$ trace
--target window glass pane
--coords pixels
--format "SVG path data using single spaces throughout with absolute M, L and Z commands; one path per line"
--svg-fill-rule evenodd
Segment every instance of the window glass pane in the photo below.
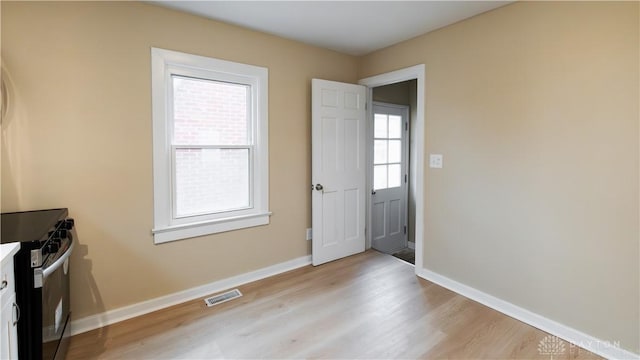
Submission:
M 397 139 L 402 137 L 402 120 L 401 116 L 393 115 L 389 115 L 389 126 L 388 124 L 389 130 L 389 138 L 393 138 Z
M 173 76 L 173 101 L 174 133 L 173 144 L 180 145 L 247 145 L 249 140 L 249 100 L 250 86 L 244 85 L 178 76 Z
M 250 207 L 249 186 L 249 149 L 175 149 L 175 193 L 176 217 L 181 217 L 199 214 L 213 213 Z
M 374 168 L 374 185 L 373 183 L 374 190 L 384 189 L 387 188 L 387 165 L 375 165 Z
M 388 160 L 387 153 L 387 149 L 388 141 L 386 140 L 374 140 L 374 164 L 379 164 L 388 163 L 387 158 Z
M 399 164 L 388 165 L 388 187 L 390 188 L 397 187 L 401 186 L 402 181 L 401 170 L 401 165 Z
M 389 144 L 388 161 L 390 163 L 397 163 L 401 162 L 402 157 L 401 146 L 401 140 L 389 140 Z
M 375 114 L 374 117 L 374 137 L 377 138 L 387 138 L 387 115 L 383 114 Z

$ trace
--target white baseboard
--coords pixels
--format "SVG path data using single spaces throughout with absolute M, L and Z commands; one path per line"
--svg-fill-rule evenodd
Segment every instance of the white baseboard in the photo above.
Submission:
M 282 273 L 311 264 L 311 255 L 298 258 L 254 271 L 224 279 L 215 282 L 156 298 L 98 314 L 71 321 L 71 334 L 74 335 L 89 331 L 142 315 L 168 307 L 235 287 Z
M 407 245 L 409 249 L 414 249 L 415 251 L 415 242 L 409 241 L 408 240 Z
M 610 341 L 606 341 L 599 339 L 575 329 L 542 316 L 513 304 L 451 279 L 429 270 L 416 268 L 416 274 L 422 278 L 439 285 L 500 312 L 562 339 L 608 359 L 640 359 L 640 355 L 628 351 L 616 346 Z

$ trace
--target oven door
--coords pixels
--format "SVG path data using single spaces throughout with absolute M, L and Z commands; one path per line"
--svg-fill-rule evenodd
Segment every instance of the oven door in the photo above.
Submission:
M 70 292 L 69 269 L 69 260 L 74 244 L 71 236 L 69 239 L 69 247 L 61 254 L 56 254 L 58 258 L 50 265 L 42 270 L 42 360 L 64 359 L 70 338 Z

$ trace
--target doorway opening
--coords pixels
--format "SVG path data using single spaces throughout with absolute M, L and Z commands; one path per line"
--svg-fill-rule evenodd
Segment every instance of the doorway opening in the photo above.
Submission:
M 368 103 L 373 104 L 377 102 L 407 106 L 409 112 L 407 130 L 408 162 L 406 172 L 407 177 L 406 220 L 407 232 L 405 248 L 394 252 L 399 257 L 403 257 L 409 262 L 413 257 L 416 275 L 421 273 L 423 268 L 424 216 L 424 157 L 425 141 L 424 122 L 425 106 L 424 102 L 425 86 L 425 65 L 421 64 L 363 79 L 358 82 L 368 88 Z M 369 136 L 367 140 L 367 147 L 372 149 L 369 159 L 371 170 L 367 177 L 367 188 L 370 193 L 374 191 L 373 157 L 375 121 L 374 116 L 374 106 L 369 106 L 367 115 Z M 370 195 L 366 204 L 367 212 L 367 225 L 366 248 L 375 248 L 373 237 L 376 225 L 373 218 L 374 213 L 373 208 L 374 200 Z
M 369 124 L 370 129 L 368 146 L 370 151 L 369 172 L 371 186 L 370 210 L 371 248 L 391 255 L 415 265 L 415 146 L 410 146 L 416 142 L 412 140 L 412 119 L 416 119 L 417 80 L 413 79 L 373 88 L 371 92 L 373 103 Z
M 390 182 L 389 173 L 398 171 L 393 167 L 401 163 L 389 159 L 388 149 L 386 160 L 373 164 L 373 149 L 368 152 L 369 144 L 374 144 L 373 131 L 373 92 L 375 88 L 409 81 L 410 88 L 409 117 L 407 128 L 409 141 L 406 171 L 400 170 L 401 176 L 406 174 L 407 193 L 406 207 L 407 215 L 404 224 L 398 220 L 397 225 L 407 226 L 406 248 L 414 247 L 415 253 L 415 273 L 421 277 L 423 271 L 424 199 L 424 111 L 425 65 L 421 64 L 360 80 L 358 85 L 318 79 L 312 79 L 312 225 L 313 229 L 312 250 L 312 262 L 314 266 L 364 251 L 372 246 L 372 200 L 370 195 L 374 190 L 373 165 L 385 167 L 387 186 Z M 389 145 L 398 138 L 388 132 L 391 114 L 386 114 L 386 134 L 377 138 Z M 415 245 L 411 247 L 409 239 L 415 239 Z

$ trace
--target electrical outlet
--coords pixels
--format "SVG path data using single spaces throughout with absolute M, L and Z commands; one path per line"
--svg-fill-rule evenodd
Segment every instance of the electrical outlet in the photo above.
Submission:
M 311 228 L 307 228 L 306 231 L 306 240 L 311 240 L 312 238 L 312 230 Z

